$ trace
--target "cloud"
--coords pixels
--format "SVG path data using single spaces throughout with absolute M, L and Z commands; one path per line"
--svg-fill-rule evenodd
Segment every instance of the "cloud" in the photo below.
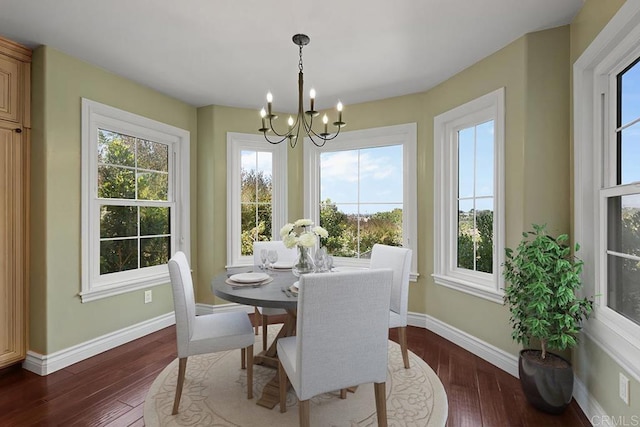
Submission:
M 396 165 L 401 164 L 401 160 L 392 158 L 388 156 L 377 156 L 368 151 L 360 151 L 360 157 L 357 150 L 350 151 L 342 151 L 323 154 L 321 158 L 321 171 L 322 181 L 357 182 L 359 178 L 362 180 L 370 180 L 381 181 L 396 174 L 401 174 L 401 171 L 397 169 Z M 359 169 L 360 177 L 358 177 L 358 160 L 360 168 Z

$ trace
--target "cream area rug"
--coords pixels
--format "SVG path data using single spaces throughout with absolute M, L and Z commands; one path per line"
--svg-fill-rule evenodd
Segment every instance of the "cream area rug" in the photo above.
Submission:
M 251 401 L 246 398 L 246 370 L 240 370 L 240 350 L 224 352 L 189 357 L 179 414 L 172 417 L 171 413 L 177 380 L 178 364 L 177 359 L 168 365 L 153 382 L 146 397 L 144 407 L 145 426 L 217 426 L 268 427 L 298 426 L 298 401 L 292 388 L 287 394 L 287 413 L 280 413 L 278 404 L 271 410 L 256 404 L 264 385 L 276 375 L 276 370 L 258 365 L 254 367 L 254 397 Z M 411 369 L 404 369 L 399 345 L 389 340 L 389 358 L 388 377 L 386 385 L 388 426 L 445 426 L 448 412 L 447 397 L 443 386 L 435 373 L 421 358 L 409 352 Z M 339 392 L 328 393 L 312 398 L 310 405 L 311 426 L 334 427 L 377 426 L 373 385 L 366 384 L 358 387 L 355 393 L 348 393 L 347 399 L 340 399 Z M 280 325 L 269 326 L 269 336 L 272 340 Z M 262 349 L 261 336 L 256 336 L 255 353 Z

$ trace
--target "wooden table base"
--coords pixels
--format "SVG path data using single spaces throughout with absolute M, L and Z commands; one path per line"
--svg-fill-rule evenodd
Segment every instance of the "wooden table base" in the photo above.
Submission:
M 256 403 L 261 406 L 272 409 L 279 404 L 279 378 L 278 373 L 277 342 L 281 337 L 294 336 L 296 331 L 296 312 L 287 310 L 288 314 L 283 325 L 275 339 L 266 351 L 263 351 L 254 357 L 254 363 L 276 369 L 274 377 L 264 386 L 261 396 Z

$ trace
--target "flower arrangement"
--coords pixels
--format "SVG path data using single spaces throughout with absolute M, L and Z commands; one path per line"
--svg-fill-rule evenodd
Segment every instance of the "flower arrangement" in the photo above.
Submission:
M 324 238 L 328 237 L 328 233 L 322 226 L 314 226 L 314 223 L 309 219 L 299 219 L 292 223 L 287 223 L 280 231 L 283 242 L 288 249 L 297 246 L 308 248 L 315 246 L 318 237 Z

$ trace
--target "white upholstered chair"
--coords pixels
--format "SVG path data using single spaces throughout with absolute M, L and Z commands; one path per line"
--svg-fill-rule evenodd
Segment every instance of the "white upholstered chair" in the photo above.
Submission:
M 253 377 L 253 344 L 255 340 L 251 323 L 247 314 L 243 312 L 236 312 L 218 313 L 196 316 L 194 292 L 190 268 L 184 252 L 177 251 L 168 264 L 173 293 L 176 320 L 177 348 L 179 363 L 179 370 L 173 409 L 172 414 L 177 415 L 184 381 L 188 356 L 237 349 L 241 349 L 242 362 L 241 367 L 247 369 L 247 398 L 252 399 Z
M 375 244 L 372 249 L 370 265 L 370 269 L 389 268 L 393 270 L 393 281 L 391 293 L 390 311 L 389 328 L 398 328 L 399 339 L 403 357 L 404 367 L 408 369 L 410 367 L 409 363 L 406 334 L 408 302 L 409 278 L 411 265 L 412 251 L 406 248 Z
M 282 241 L 258 241 L 253 243 L 253 259 L 254 265 L 261 265 L 260 251 L 263 249 L 272 250 L 276 250 L 278 254 L 278 262 L 294 264 L 297 254 L 297 248 L 287 248 Z M 264 307 L 254 307 L 255 327 L 255 334 L 258 335 L 258 327 L 261 323 L 263 332 L 262 340 L 263 350 L 266 350 L 267 342 L 267 329 L 269 316 L 280 315 L 287 314 L 284 309 Z
M 387 269 L 304 275 L 300 277 L 300 289 L 298 297 L 296 336 L 280 338 L 277 344 L 279 364 L 280 404 L 281 412 L 286 412 L 286 390 L 288 377 L 300 402 L 300 426 L 309 426 L 309 398 L 327 392 L 344 389 L 366 383 L 374 383 L 376 407 L 379 426 L 387 426 L 385 384 L 388 366 L 388 333 L 389 311 L 392 271 Z

